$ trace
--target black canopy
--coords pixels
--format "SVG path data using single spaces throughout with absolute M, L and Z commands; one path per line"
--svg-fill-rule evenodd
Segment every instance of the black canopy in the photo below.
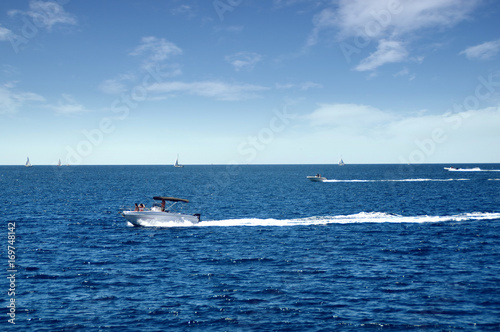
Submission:
M 178 198 L 172 197 L 154 196 L 153 199 L 156 200 L 162 200 L 176 202 L 184 202 L 188 203 L 189 201 L 190 200 Z

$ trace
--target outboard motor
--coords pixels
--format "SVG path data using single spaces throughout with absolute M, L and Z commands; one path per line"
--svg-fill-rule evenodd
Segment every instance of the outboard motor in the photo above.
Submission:
M 193 214 L 196 218 L 197 216 L 198 221 L 200 221 L 201 215 L 202 214 Z

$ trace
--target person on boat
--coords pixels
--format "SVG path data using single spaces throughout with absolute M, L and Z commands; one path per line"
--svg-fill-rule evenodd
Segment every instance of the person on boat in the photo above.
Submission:
M 144 211 L 145 206 L 142 202 L 139 206 L 139 211 Z
M 164 212 L 165 210 L 165 200 L 162 200 L 161 207 L 161 211 Z
M 133 211 L 139 211 L 139 207 L 137 203 L 135 203 L 135 210 Z

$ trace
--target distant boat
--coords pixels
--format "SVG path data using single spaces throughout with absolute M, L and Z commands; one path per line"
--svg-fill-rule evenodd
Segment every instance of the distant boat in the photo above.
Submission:
M 314 176 L 307 176 L 307 180 L 308 179 L 313 182 L 322 182 L 326 180 L 327 180 L 327 178 L 322 176 L 319 174 L 318 174 Z
M 179 164 L 178 159 L 178 154 L 175 162 L 174 165 L 174 167 L 181 168 L 185 166 Z
M 57 166 L 59 167 L 62 166 L 61 160 L 59 159 Z
M 340 165 L 338 166 L 344 166 L 345 164 L 342 158 L 341 158 L 338 164 Z
M 457 168 L 452 166 L 450 167 L 444 167 L 445 170 L 452 171 L 481 171 L 481 168 L 477 167 L 471 168 Z
M 28 156 L 25 166 L 28 167 L 32 167 L 32 163 L 31 165 L 30 161 Z

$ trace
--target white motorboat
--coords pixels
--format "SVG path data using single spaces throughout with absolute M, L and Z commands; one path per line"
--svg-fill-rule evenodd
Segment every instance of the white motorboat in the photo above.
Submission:
M 470 168 L 457 168 L 452 166 L 450 167 L 444 167 L 445 170 L 452 171 L 480 171 L 482 170 L 478 167 Z
M 325 177 L 323 177 L 319 174 L 318 174 L 314 176 L 307 176 L 307 180 L 308 179 L 314 182 L 322 182 L 328 179 Z
M 150 225 L 157 226 L 176 224 L 190 223 L 195 224 L 200 222 L 200 214 L 186 214 L 174 211 L 173 209 L 176 204 L 180 202 L 188 203 L 190 200 L 172 197 L 154 196 L 153 200 L 161 201 L 161 205 L 154 204 L 152 208 L 148 209 L 143 207 L 136 206 L 135 210 L 123 211 L 122 214 L 124 218 L 134 226 L 146 226 Z M 165 207 L 166 201 L 173 203 L 169 206 Z

